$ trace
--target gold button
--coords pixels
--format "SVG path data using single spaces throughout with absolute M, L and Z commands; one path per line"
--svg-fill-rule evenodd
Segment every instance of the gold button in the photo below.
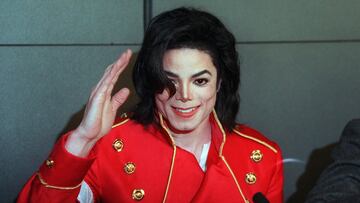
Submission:
M 120 139 L 116 139 L 113 143 L 113 148 L 118 152 L 122 151 L 123 147 L 123 143 Z
M 145 194 L 144 190 L 142 189 L 134 189 L 132 194 L 132 198 L 135 200 L 139 201 L 143 199 Z
M 256 178 L 255 174 L 250 172 L 251 173 L 247 173 L 245 179 L 246 183 L 249 184 L 255 184 L 257 178 Z
M 124 171 L 128 174 L 132 174 L 135 170 L 136 167 L 134 163 L 130 162 L 126 163 L 124 167 Z
M 254 162 L 260 162 L 262 159 L 263 155 L 260 150 L 255 150 L 253 151 L 252 152 L 252 153 L 250 157 Z
M 46 165 L 48 168 L 52 168 L 54 164 L 54 161 L 50 159 L 47 159 L 46 161 Z

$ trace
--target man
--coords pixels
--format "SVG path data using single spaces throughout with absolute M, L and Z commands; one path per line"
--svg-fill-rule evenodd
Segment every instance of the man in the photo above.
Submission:
M 239 106 L 238 90 L 240 79 L 240 68 L 235 47 L 235 38 L 214 15 L 194 9 L 181 8 L 162 13 L 151 21 L 145 35 L 143 43 L 134 66 L 133 81 L 140 101 L 128 119 L 126 115 L 113 125 L 117 108 L 123 104 L 129 94 L 129 90 L 125 88 L 112 95 L 113 87 L 122 70 L 126 67 L 131 56 L 131 50 L 126 51 L 117 62 L 110 66 L 91 93 L 82 122 L 75 130 L 64 135 L 55 146 L 48 159 L 30 179 L 19 196 L 18 202 L 100 202 L 195 202 L 199 203 L 220 202 L 249 202 L 255 194 L 261 193 L 271 202 L 277 203 L 282 201 L 283 180 L 281 151 L 278 145 L 249 127 L 234 123 Z

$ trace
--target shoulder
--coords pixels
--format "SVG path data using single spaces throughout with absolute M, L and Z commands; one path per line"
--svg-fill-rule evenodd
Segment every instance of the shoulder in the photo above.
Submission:
M 360 154 L 360 119 L 354 119 L 350 121 L 349 121 L 345 127 L 343 131 L 340 139 L 338 144 L 334 149 L 332 153 L 332 157 L 336 160 L 355 160 L 357 161 Z
M 354 119 L 350 121 L 346 124 L 346 125 L 343 131 L 342 136 L 345 137 L 350 137 L 356 135 L 354 136 L 359 137 L 360 131 L 360 119 Z
M 332 156 L 334 160 L 322 173 L 313 189 L 310 191 L 306 202 L 318 202 L 327 200 L 334 202 L 356 202 L 356 196 L 358 199 L 360 188 L 360 184 L 357 183 L 360 175 L 360 161 L 359 157 L 360 153 L 360 119 L 354 119 L 348 122 L 343 132 L 339 143 L 335 147 L 332 152 Z
M 360 128 L 360 118 L 355 118 L 357 119 L 353 119 L 348 122 L 348 125 L 354 127 Z
M 275 190 L 279 190 L 275 188 L 281 188 L 283 183 L 283 177 L 282 173 L 283 167 L 283 161 L 280 148 L 276 143 L 267 138 L 260 132 L 248 126 L 238 124 L 228 135 L 224 146 L 223 153 L 236 176 L 238 180 L 245 180 L 244 184 L 247 186 L 256 183 L 252 188 L 253 192 Z M 251 181 L 250 177 L 256 178 Z M 276 184 L 272 182 L 275 180 Z
M 127 113 L 122 113 L 121 116 L 115 118 L 115 120 L 112 126 L 112 130 L 115 130 L 121 128 L 125 128 L 131 126 L 131 124 L 135 121 L 132 121 L 129 117 Z
M 104 146 L 104 145 L 108 146 L 120 142 L 124 144 L 122 145 L 130 146 L 134 147 L 147 146 L 151 143 L 156 145 L 167 143 L 166 138 L 162 134 L 155 124 L 144 125 L 136 121 L 130 117 L 126 114 L 122 114 L 122 116 L 116 118 L 112 126 L 112 129 L 100 140 L 98 145 Z
M 133 137 L 138 137 L 138 135 L 140 135 L 144 134 L 144 126 L 138 123 L 133 120 L 125 113 L 124 113 L 120 116 L 115 118 L 115 120 L 110 131 L 103 137 L 98 141 L 97 145 L 104 146 L 102 145 L 107 145 L 107 146 L 112 143 L 116 143 L 120 141 L 121 141 L 122 144 L 124 141 L 128 141 L 128 139 L 132 140 Z
M 149 126 L 145 126 L 126 116 L 116 118 L 111 130 L 97 142 L 95 146 L 92 151 L 93 154 L 97 156 L 97 161 L 102 161 L 112 159 L 123 159 L 130 158 L 135 160 L 133 156 L 142 156 L 147 153 L 147 150 L 155 151 L 154 148 L 150 148 L 149 146 L 153 146 L 160 147 L 164 145 L 165 141 L 161 140 L 157 134 L 158 133 L 154 127 Z
M 262 133 L 248 126 L 241 124 L 237 124 L 230 134 L 233 139 L 242 140 L 240 141 L 244 142 L 248 144 L 248 146 L 254 147 L 254 146 L 263 148 L 264 149 L 268 150 L 276 154 L 281 152 L 279 147 L 278 144 L 264 136 Z
M 116 117 L 111 129 L 110 134 L 114 132 L 118 132 L 121 131 L 125 133 L 126 134 L 134 134 L 131 132 L 146 131 L 147 131 L 147 126 L 142 125 L 144 124 L 139 123 L 131 118 L 131 113 L 123 113 L 118 117 Z

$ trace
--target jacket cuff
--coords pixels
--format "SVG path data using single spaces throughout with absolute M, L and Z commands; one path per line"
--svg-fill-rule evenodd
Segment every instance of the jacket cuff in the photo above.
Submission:
M 51 188 L 64 189 L 64 188 L 71 189 L 80 186 L 89 169 L 96 158 L 93 156 L 85 157 L 87 158 L 78 157 L 68 152 L 65 148 L 65 144 L 68 137 L 71 131 L 63 136 L 58 140 L 48 158 L 41 166 L 38 172 L 38 177 L 41 183 L 47 187 Z

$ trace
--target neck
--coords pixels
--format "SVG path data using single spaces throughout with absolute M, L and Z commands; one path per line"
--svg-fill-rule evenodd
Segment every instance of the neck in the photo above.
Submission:
M 195 129 L 191 131 L 181 132 L 174 132 L 170 129 L 172 135 L 175 142 L 175 145 L 182 148 L 187 151 L 193 154 L 199 162 L 203 146 L 203 145 L 210 142 L 211 138 L 211 126 L 209 120 L 210 119 L 206 119 Z

